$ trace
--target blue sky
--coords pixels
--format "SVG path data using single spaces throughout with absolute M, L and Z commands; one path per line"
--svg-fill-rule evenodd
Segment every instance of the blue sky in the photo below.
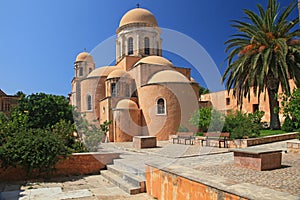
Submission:
M 142 8 L 148 9 L 155 15 L 160 27 L 176 30 L 192 38 L 202 45 L 212 58 L 219 68 L 226 57 L 224 43 L 235 31 L 230 25 L 230 19 L 242 19 L 244 15 L 242 11 L 244 8 L 256 10 L 256 4 L 259 3 L 265 6 L 268 0 L 217 0 L 213 1 L 195 0 L 91 0 L 53 0 L 49 1 L 31 0 L 0 0 L 0 74 L 0 89 L 9 94 L 14 94 L 18 91 L 22 91 L 28 94 L 42 92 L 66 96 L 71 90 L 71 81 L 74 75 L 73 63 L 78 53 L 82 52 L 85 47 L 89 52 L 101 42 L 114 35 L 122 16 L 129 10 L 135 8 L 137 3 L 140 3 Z M 188 62 L 171 54 L 166 53 L 165 56 L 177 66 L 191 67 Z M 279 0 L 281 7 L 287 6 L 292 0 Z M 192 74 L 201 85 L 206 85 L 198 74 Z M 292 16 L 296 17 L 298 13 L 296 9 Z M 207 66 L 199 66 L 204 68 Z

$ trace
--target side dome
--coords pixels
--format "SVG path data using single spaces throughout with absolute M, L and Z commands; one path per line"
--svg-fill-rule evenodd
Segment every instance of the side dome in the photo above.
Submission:
M 138 61 L 135 65 L 136 66 L 143 63 L 145 64 L 162 65 L 172 67 L 174 67 L 173 63 L 166 59 L 166 58 L 159 56 L 149 56 L 145 57 Z
M 74 62 L 80 62 L 84 61 L 90 63 L 94 63 L 93 57 L 88 53 L 86 52 L 82 52 L 78 54 L 76 58 L 76 61 Z
M 108 75 L 107 79 L 118 78 L 119 78 L 125 75 L 126 74 L 128 73 L 124 70 L 122 69 L 118 69 L 113 71 Z
M 149 11 L 145 9 L 141 8 L 134 8 L 136 9 L 129 10 L 122 18 L 119 25 L 119 28 L 125 25 L 131 24 L 134 23 L 142 23 L 149 26 L 158 26 L 157 20 L 156 19 L 154 15 Z
M 148 84 L 161 83 L 190 83 L 190 81 L 182 74 L 176 71 L 170 70 L 165 70 L 156 73 L 149 79 Z
M 119 67 L 113 66 L 105 66 L 97 68 L 91 72 L 88 76 L 88 78 L 93 77 L 107 77 L 112 71 L 120 69 Z
M 117 104 L 116 109 L 138 109 L 138 108 L 137 104 L 133 101 L 129 99 L 124 99 L 120 100 Z

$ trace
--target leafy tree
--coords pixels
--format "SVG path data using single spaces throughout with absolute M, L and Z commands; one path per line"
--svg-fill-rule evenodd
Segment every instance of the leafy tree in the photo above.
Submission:
M 189 121 L 190 124 L 198 128 L 200 132 L 206 132 L 208 129 L 209 123 L 210 125 L 211 111 L 212 109 L 209 107 L 200 108 L 200 109 L 196 111 L 195 112 L 192 116 Z
M 300 89 L 298 88 L 299 89 L 295 89 L 291 95 L 283 95 L 282 98 L 282 103 L 284 114 L 284 115 L 286 118 L 283 127 L 286 131 L 291 131 L 295 129 L 299 129 L 300 127 Z
M 70 153 L 75 151 L 80 152 L 84 151 L 83 144 L 72 135 L 75 129 L 73 121 L 72 108 L 68 103 L 67 99 L 62 96 L 50 95 L 42 93 L 38 94 L 34 94 L 27 96 L 20 93 L 20 100 L 18 106 L 15 107 L 8 117 L 0 113 L 0 154 L 1 164 L 7 166 L 20 166 L 27 170 L 29 176 L 34 169 L 49 174 L 54 167 L 57 161 L 69 155 Z
M 92 152 L 93 151 L 97 151 L 98 147 L 103 140 L 106 134 L 109 129 L 109 124 L 110 126 L 111 121 L 106 121 L 98 127 L 97 128 L 96 124 L 90 123 L 86 120 L 85 115 L 82 116 L 80 113 L 75 110 L 74 111 L 74 118 L 77 130 L 78 133 L 88 151 Z
M 21 98 L 25 97 L 26 95 L 24 92 L 20 91 L 18 91 L 15 95 Z
M 8 137 L 6 141 L 0 148 L 0 152 L 1 164 L 5 166 L 20 166 L 24 168 L 27 172 L 28 176 L 30 177 L 33 170 L 37 169 L 39 173 L 46 172 L 46 176 L 53 170 L 56 163 L 62 157 L 68 156 L 71 151 L 64 143 L 58 135 L 48 130 L 36 129 L 25 130 L 16 132 L 12 135 Z
M 290 92 L 289 79 L 293 79 L 298 86 L 300 79 L 300 41 L 295 37 L 300 36 L 300 30 L 295 28 L 299 21 L 298 17 L 290 21 L 288 18 L 297 5 L 294 1 L 280 13 L 279 4 L 276 0 L 269 0 L 266 10 L 261 5 L 257 5 L 259 13 L 257 15 L 255 12 L 245 9 L 246 21 L 233 20 L 232 26 L 237 29 L 238 33 L 233 35 L 225 44 L 227 45 L 226 52 L 229 52 L 227 59 L 228 63 L 228 67 L 223 75 L 222 80 L 226 85 L 228 91 L 233 87 L 234 94 L 237 98 L 240 104 L 245 96 L 250 100 L 250 91 L 252 86 L 255 94 L 259 97 L 262 92 L 268 92 L 270 111 L 270 129 L 280 129 L 280 125 L 278 112 L 279 106 L 277 99 L 279 85 L 281 85 L 283 92 L 287 94 Z
M 201 96 L 201 95 L 210 93 L 210 90 L 207 88 L 205 88 L 199 85 L 199 96 Z
M 177 131 L 180 132 L 187 132 L 190 130 L 188 128 L 182 125 L 179 126 Z
M 218 131 L 222 130 L 223 127 L 224 117 L 219 111 L 215 110 L 210 107 L 203 107 L 196 111 L 195 112 L 190 119 L 189 122 L 192 125 L 198 127 L 199 131 L 202 132 L 207 132 L 209 128 L 210 130 L 208 131 Z
M 27 124 L 26 122 L 28 128 L 48 128 L 56 124 L 62 119 L 68 121 L 73 122 L 72 107 L 64 96 L 60 96 L 42 93 L 38 93 L 36 94 L 32 94 L 27 96 L 21 95 L 21 99 L 20 99 L 18 104 L 13 110 L 10 117 L 14 119 L 20 116 L 27 116 Z

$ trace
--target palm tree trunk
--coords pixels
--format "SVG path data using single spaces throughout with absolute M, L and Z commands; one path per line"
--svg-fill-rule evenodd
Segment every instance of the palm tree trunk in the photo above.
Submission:
M 269 103 L 270 107 L 270 129 L 273 130 L 278 130 L 280 129 L 279 112 L 279 103 L 277 99 L 277 96 L 278 88 L 277 91 L 269 87 L 268 88 Z
M 299 20 L 300 18 L 300 0 L 298 0 L 298 10 Z

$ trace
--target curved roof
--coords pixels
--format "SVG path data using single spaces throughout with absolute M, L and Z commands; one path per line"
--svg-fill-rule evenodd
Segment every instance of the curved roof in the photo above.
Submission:
M 161 56 L 148 56 L 146 57 L 145 57 L 138 61 L 135 65 L 136 67 L 139 64 L 143 63 L 157 65 L 162 65 L 167 66 L 174 67 L 173 63 L 168 60 L 165 58 Z
M 128 24 L 135 23 L 143 23 L 152 26 L 158 26 L 157 21 L 154 15 L 149 11 L 145 9 L 141 8 L 134 8 L 136 9 L 129 10 L 122 18 L 120 22 L 119 27 L 121 27 Z
M 116 109 L 138 109 L 138 108 L 137 104 L 133 101 L 129 99 L 124 99 L 120 100 L 117 104 Z
M 89 63 L 94 63 L 93 57 L 88 53 L 86 52 L 82 52 L 78 54 L 76 58 L 76 61 L 74 62 L 80 62 L 85 61 Z
M 115 78 L 119 78 L 125 75 L 126 73 L 126 71 L 122 69 L 117 69 L 113 71 L 108 75 L 107 79 Z
M 195 79 L 191 77 L 190 80 L 191 82 L 196 83 Z
M 190 83 L 190 81 L 182 74 L 176 71 L 172 70 L 166 70 L 155 73 L 148 82 L 148 84 L 157 83 Z
M 108 76 L 112 71 L 120 69 L 119 67 L 113 66 L 105 66 L 97 68 L 90 73 L 87 77 L 89 78 L 91 77 L 95 77 Z

